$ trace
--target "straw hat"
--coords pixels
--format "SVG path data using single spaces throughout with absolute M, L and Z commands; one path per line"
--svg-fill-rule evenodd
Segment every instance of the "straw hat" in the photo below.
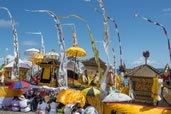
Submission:
M 44 96 L 45 102 L 49 102 L 50 99 L 49 96 L 45 96 L 45 98 Z
M 18 100 L 25 100 L 25 99 L 24 95 L 20 95 L 18 98 L 20 99 Z

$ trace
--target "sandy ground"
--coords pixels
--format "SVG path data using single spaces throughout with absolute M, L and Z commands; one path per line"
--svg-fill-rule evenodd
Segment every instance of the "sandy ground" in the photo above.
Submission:
M 26 112 L 28 113 L 18 112 L 8 111 L 4 111 L 0 110 L 0 114 L 35 114 L 35 112 Z

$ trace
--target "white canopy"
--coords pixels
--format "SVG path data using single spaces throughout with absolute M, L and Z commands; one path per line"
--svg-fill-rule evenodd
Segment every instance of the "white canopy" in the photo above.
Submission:
M 39 50 L 34 48 L 29 48 L 31 49 L 28 49 L 24 51 L 24 55 L 32 56 L 34 54 L 40 52 Z
M 27 60 L 24 60 L 22 61 L 30 67 L 32 67 L 32 62 Z
M 30 67 L 27 63 L 23 62 L 20 58 L 19 61 L 19 67 L 29 69 Z M 12 68 L 14 65 L 14 61 L 11 62 L 4 67 L 6 68 Z
M 132 100 L 131 97 L 128 96 L 128 95 L 121 93 L 111 92 L 113 93 L 111 93 L 104 98 L 103 101 L 104 102 L 118 102 L 131 101 Z
M 54 51 L 56 50 L 53 50 L 49 52 L 44 55 L 44 59 L 49 60 L 58 60 L 59 58 L 59 54 Z

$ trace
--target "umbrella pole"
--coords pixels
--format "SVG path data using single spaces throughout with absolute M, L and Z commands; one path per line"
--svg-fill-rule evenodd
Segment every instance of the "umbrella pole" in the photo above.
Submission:
M 74 72 L 73 79 L 74 77 L 73 81 L 73 85 L 74 85 L 75 73 L 76 61 L 76 57 L 75 55 L 74 61 L 75 61 L 74 68 Z

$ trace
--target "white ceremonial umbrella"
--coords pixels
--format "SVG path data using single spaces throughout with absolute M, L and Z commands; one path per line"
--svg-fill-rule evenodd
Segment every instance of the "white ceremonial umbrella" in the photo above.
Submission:
M 131 101 L 132 99 L 132 98 L 125 94 L 121 93 L 111 92 L 113 93 L 111 93 L 104 98 L 103 101 L 104 102 L 118 102 Z
M 39 50 L 34 48 L 29 48 L 31 49 L 28 49 L 24 51 L 24 55 L 32 56 L 32 55 L 37 53 L 40 52 Z
M 44 55 L 44 59 L 48 61 L 51 60 L 59 60 L 59 54 L 54 51 L 56 50 L 52 50 L 50 51 Z

